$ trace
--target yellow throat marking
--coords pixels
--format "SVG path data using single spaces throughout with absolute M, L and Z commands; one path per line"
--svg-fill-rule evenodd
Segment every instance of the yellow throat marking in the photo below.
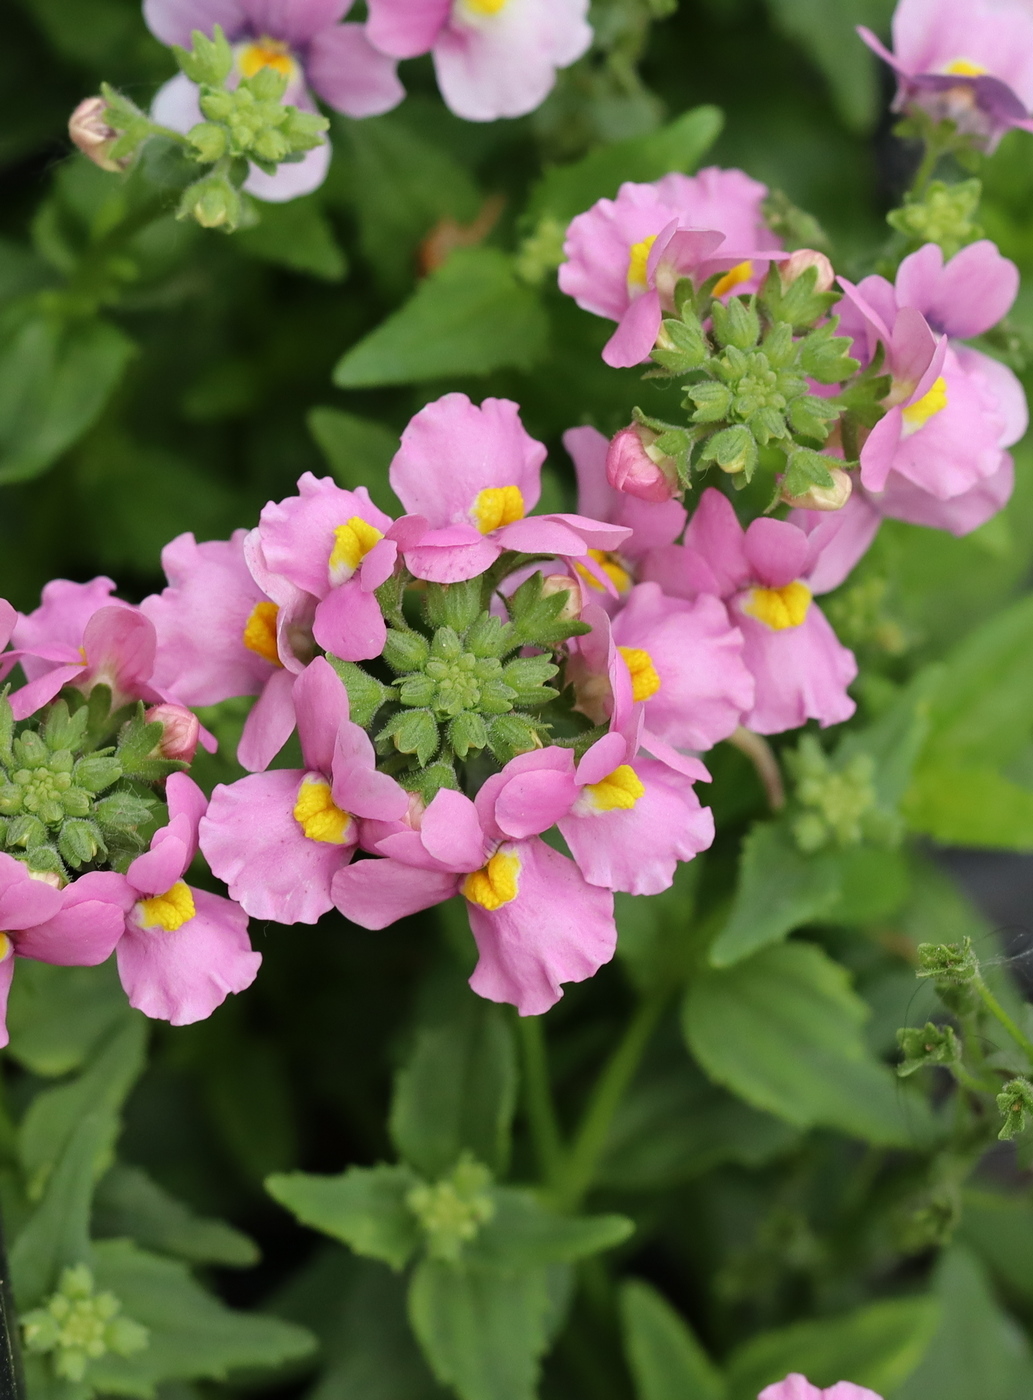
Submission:
M 632 581 L 629 573 L 617 560 L 615 555 L 596 549 L 588 549 L 588 555 L 611 581 L 619 593 L 625 593 L 630 589 Z M 606 590 L 598 577 L 582 564 L 575 562 L 575 568 L 590 588 L 602 592 Z
M 606 812 L 616 810 L 632 810 L 645 792 L 645 788 L 632 767 L 628 765 L 621 765 L 598 783 L 586 785 L 584 792 L 591 810 L 598 812 Z
M 478 493 L 471 512 L 474 522 L 481 533 L 486 535 L 503 526 L 514 523 L 524 517 L 526 513 L 524 500 L 520 488 L 514 484 L 501 487 L 485 488 Z
M 656 240 L 656 235 L 651 235 L 631 246 L 629 250 L 629 258 L 627 274 L 627 285 L 629 293 L 638 294 L 648 289 L 648 261 L 652 247 Z
M 352 576 L 365 557 L 384 536 L 382 532 L 359 516 L 353 516 L 344 524 L 334 530 L 334 543 L 328 563 L 330 580 L 335 586 L 345 582 Z
M 465 7 L 475 14 L 489 17 L 499 14 L 509 2 L 509 0 L 464 0 Z
M 468 875 L 462 883 L 461 892 L 467 900 L 490 912 L 494 912 L 517 897 L 519 890 L 519 876 L 521 868 L 519 857 L 513 853 L 499 850 L 489 860 L 483 868 Z
M 985 67 L 964 58 L 958 58 L 947 64 L 943 70 L 946 75 L 951 75 L 975 77 L 985 75 L 988 71 Z
M 921 399 L 902 410 L 904 425 L 904 436 L 910 436 L 925 426 L 929 420 L 949 406 L 946 380 L 941 376 L 936 380 L 931 388 Z
M 661 688 L 661 679 L 648 652 L 642 649 L 623 647 L 617 648 L 628 667 L 632 679 L 633 697 L 635 703 L 649 700 Z
M 174 932 L 195 916 L 196 910 L 192 892 L 185 882 L 179 881 L 163 894 L 140 901 L 137 906 L 139 921 L 143 928 L 160 928 L 167 932 Z
M 237 65 L 243 79 L 247 79 L 252 77 L 265 67 L 270 67 L 290 79 L 296 71 L 296 66 L 287 45 L 279 41 L 263 36 L 262 38 L 247 44 L 240 50 L 237 60 Z
M 243 642 L 245 647 L 277 667 L 282 667 L 277 645 L 277 628 L 278 606 L 269 600 L 256 604 L 246 623 L 243 634 Z
M 13 953 L 13 944 L 9 935 L 4 932 L 0 932 L 0 963 L 5 962 Z
M 308 839 L 319 842 L 338 845 L 346 843 L 352 822 L 351 816 L 337 807 L 333 801 L 330 785 L 323 780 L 305 777 L 302 782 L 292 814 Z
M 713 291 L 713 297 L 719 298 L 732 290 L 736 287 L 750 280 L 754 274 L 752 262 L 748 260 L 738 264 L 725 273 L 715 285 Z
M 779 588 L 754 588 L 744 611 L 775 631 L 798 627 L 804 622 L 813 596 L 809 588 L 799 580 Z

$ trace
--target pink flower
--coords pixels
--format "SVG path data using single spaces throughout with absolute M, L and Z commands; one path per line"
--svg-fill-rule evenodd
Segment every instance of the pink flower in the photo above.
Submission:
M 408 795 L 391 778 L 376 771 L 373 747 L 365 732 L 349 720 L 347 691 L 327 661 L 317 657 L 295 683 L 294 698 L 304 769 L 257 773 L 228 786 L 218 786 L 200 826 L 200 846 L 213 872 L 228 885 L 231 895 L 251 916 L 286 923 L 314 923 L 332 907 L 331 888 L 334 875 L 353 858 L 359 839 L 358 819 L 401 820 L 408 810 Z
M 18 620 L 19 615 L 16 610 L 6 599 L 0 598 L 0 653 L 4 652 L 10 641 Z M 17 657 L 13 654 L 0 655 L 0 680 L 4 679 L 17 661 Z
M 511 841 L 494 822 L 479 794 L 477 804 L 461 794 L 442 788 L 423 813 L 419 829 L 392 834 L 377 843 L 384 858 L 360 861 L 338 872 L 333 881 L 334 903 L 347 919 L 375 930 L 462 893 L 480 956 L 469 985 L 486 999 L 514 1004 L 522 1015 L 541 1015 L 562 996 L 562 983 L 584 981 L 612 958 L 616 943 L 612 893 L 587 883 L 575 863 L 535 837 Z
M 634 758 L 621 735 L 612 732 L 597 741 L 576 765 L 571 750 L 553 747 L 519 756 L 508 763 L 502 773 L 488 779 L 478 796 L 478 805 L 487 807 L 499 829 L 515 840 L 538 834 L 556 824 L 586 880 L 592 885 L 636 895 L 657 893 L 671 886 L 677 862 L 690 860 L 713 842 L 714 826 L 711 811 L 700 806 L 692 782 L 710 778 L 699 760 L 684 758 L 679 771 L 644 755 Z
M 242 992 L 255 980 L 262 956 L 251 948 L 246 914 L 234 901 L 187 885 L 184 877 L 197 850 L 198 826 L 208 804 L 199 786 L 182 772 L 170 775 L 166 787 L 169 822 L 153 836 L 149 851 L 134 859 L 125 878 L 124 931 L 116 950 L 120 978 L 131 1005 L 148 1016 L 182 1026 L 207 1018 L 232 993 Z
M 467 120 L 482 121 L 525 115 L 539 106 L 554 85 L 556 70 L 570 65 L 589 49 L 594 34 L 587 21 L 588 0 L 369 0 L 368 36 L 378 48 L 396 58 L 408 58 L 432 51 L 440 91 L 451 110 Z
M 672 461 L 661 454 L 650 450 L 657 437 L 656 433 L 638 424 L 633 424 L 619 431 L 609 444 L 606 462 L 606 475 L 609 485 L 616 491 L 650 503 L 658 504 L 670 500 L 678 491 L 678 481 Z
M 59 891 L 48 881 L 33 877 L 23 863 L 0 852 L 0 965 L 0 1045 L 7 1045 L 6 1009 L 17 956 L 63 966 L 92 966 L 104 962 L 115 947 L 124 926 L 121 905 L 122 876 L 104 872 L 89 873 Z
M 352 0 L 144 0 L 144 17 L 151 31 L 164 43 L 190 49 L 193 29 L 211 36 L 218 23 L 235 49 L 237 81 L 269 65 L 290 79 L 283 101 L 307 110 L 315 107 L 309 88 L 333 108 L 351 117 L 366 117 L 389 111 L 405 96 L 396 73 L 397 64 L 371 45 L 362 25 L 338 23 L 351 7 Z M 281 164 L 272 176 L 253 166 L 244 188 L 260 199 L 277 202 L 308 194 L 323 183 L 330 163 L 330 144 L 324 141 L 297 162 Z M 181 73 L 164 85 L 153 100 L 153 120 L 185 133 L 204 118 L 199 108 L 197 87 Z
M 844 327 L 855 336 L 855 353 L 869 359 L 880 341 L 886 348 L 886 367 L 893 379 L 886 415 L 869 434 L 861 450 L 861 483 L 883 514 L 964 533 L 982 523 L 1009 497 L 1013 467 L 1006 449 L 1022 436 L 1029 421 L 1025 397 L 1017 378 L 1004 365 L 946 336 L 972 336 L 991 328 L 1008 310 L 1018 289 L 1018 270 L 986 240 L 965 248 L 944 266 L 940 248 L 929 244 L 902 262 L 895 287 L 877 275 L 866 279 L 856 288 L 845 282 Z
M 190 763 L 194 758 L 200 737 L 200 723 L 194 713 L 183 706 L 164 702 L 145 711 L 146 723 L 160 723 L 163 727 L 162 736 L 157 746 L 157 755 L 165 759 Z
M 850 1382 L 842 1381 L 831 1387 L 823 1389 L 813 1385 L 800 1373 L 792 1373 L 784 1380 L 765 1388 L 758 1396 L 758 1400 L 883 1400 L 874 1391 Z
M 673 595 L 685 598 L 724 600 L 728 622 L 742 631 L 742 660 L 755 680 L 755 698 L 744 706 L 743 725 L 765 735 L 799 727 L 812 717 L 825 726 L 848 719 L 856 707 L 846 691 L 858 672 L 852 653 L 841 645 L 812 597 L 839 584 L 869 544 L 879 522 L 847 508 L 835 513 L 805 512 L 817 518 L 810 533 L 790 523 L 761 517 L 743 531 L 730 501 L 714 488 L 706 489 L 687 531 L 685 546 L 657 550 L 646 562 L 646 574 Z
M 373 504 L 364 486 L 355 491 L 342 490 L 329 478 L 318 479 L 306 471 L 298 482 L 299 494 L 263 508 L 256 538 L 265 567 L 317 601 L 312 630 L 316 642 L 328 652 L 350 661 L 371 660 L 382 652 L 387 629 L 374 592 L 393 573 L 399 546 L 388 535 L 394 522 Z
M 312 654 L 311 623 L 312 601 L 285 580 L 276 580 L 276 600 L 256 580 L 246 561 L 246 532 L 240 530 L 227 541 L 196 542 L 192 534 L 179 535 L 162 551 L 162 564 L 170 584 L 162 593 L 145 598 L 139 607 L 158 633 L 155 679 L 190 706 L 212 705 L 230 697 L 255 695 L 259 697 L 246 722 L 237 755 L 242 765 L 252 771 L 265 769 L 292 734 L 295 722 L 292 695 L 294 680 Z
M 408 424 L 390 470 L 391 485 L 412 518 L 398 522 L 395 532 L 409 569 L 418 578 L 447 583 L 473 578 L 486 571 L 504 550 L 584 557 L 592 550 L 614 550 L 628 537 L 629 530 L 576 515 L 527 516 L 540 497 L 540 470 L 547 450 L 524 431 L 515 402 L 490 398 L 477 408 L 464 394 L 451 393 L 423 408 Z
M 1010 128 L 1033 129 L 1029 111 L 1033 101 L 1033 14 L 1025 0 L 900 0 L 893 18 L 893 52 L 888 51 L 870 30 L 860 26 L 858 32 L 866 44 L 892 67 L 899 78 L 894 110 L 918 105 L 938 120 L 951 119 L 961 132 L 975 136 L 991 151 Z
M 584 309 L 618 322 L 618 328 L 603 351 L 604 361 L 615 367 L 629 367 L 646 361 L 655 344 L 664 312 L 672 310 L 674 288 L 679 278 L 689 276 L 700 283 L 718 271 L 728 273 L 716 284 L 715 293 L 722 297 L 735 290 L 754 290 L 779 242 L 762 223 L 761 202 L 768 191 L 739 171 L 711 168 L 692 178 L 674 173 L 652 184 L 623 183 L 615 201 L 603 199 L 571 222 L 564 248 L 567 260 L 559 269 L 559 287 Z

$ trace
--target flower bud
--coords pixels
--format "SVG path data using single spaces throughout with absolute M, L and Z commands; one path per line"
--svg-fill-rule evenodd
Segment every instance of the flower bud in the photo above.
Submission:
M 164 759 L 191 762 L 198 746 L 200 731 L 200 724 L 196 716 L 189 709 L 172 703 L 163 703 L 152 707 L 146 711 L 145 718 L 148 723 L 162 723 L 163 733 L 153 756 Z
M 213 174 L 199 180 L 185 190 L 177 214 L 179 219 L 192 218 L 203 227 L 211 229 L 220 228 L 230 233 L 239 225 L 242 215 L 242 202 L 238 191 L 225 176 Z
M 798 495 L 788 495 L 783 493 L 782 498 L 784 502 L 794 508 L 820 511 L 836 511 L 846 505 L 852 493 L 852 479 L 849 473 L 842 468 L 829 466 L 828 470 L 834 482 L 831 486 L 810 485 L 806 491 Z
M 113 159 L 109 153 L 121 134 L 109 126 L 106 120 L 108 105 L 102 96 L 93 96 L 81 102 L 70 117 L 68 130 L 71 139 L 81 152 L 102 169 L 116 174 L 126 169 L 129 163 L 128 157 Z
M 606 468 L 607 480 L 615 490 L 649 502 L 663 502 L 671 499 L 676 492 L 678 481 L 674 460 L 654 447 L 658 434 L 641 425 L 632 425 L 619 431 L 612 440 L 607 453 Z
M 576 621 L 580 619 L 582 607 L 581 591 L 577 581 L 568 574 L 552 574 L 544 578 L 542 588 L 542 596 L 547 597 L 562 593 L 567 593 L 567 600 L 556 617 L 556 621 Z
M 812 267 L 818 270 L 814 289 L 815 293 L 826 293 L 833 289 L 835 278 L 834 268 L 827 256 L 813 249 L 803 248 L 793 252 L 789 259 L 779 264 L 779 273 L 783 286 L 787 287 L 793 283 L 805 272 Z

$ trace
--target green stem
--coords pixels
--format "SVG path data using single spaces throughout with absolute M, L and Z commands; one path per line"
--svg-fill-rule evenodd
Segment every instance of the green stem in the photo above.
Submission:
M 643 1054 L 666 1005 L 667 990 L 644 997 L 640 1002 L 623 1036 L 607 1062 L 597 1081 L 559 1179 L 556 1197 L 562 1209 L 573 1210 L 579 1206 L 592 1184 L 614 1116 L 639 1067 Z
M 946 148 L 938 142 L 927 140 L 925 146 L 925 151 L 911 187 L 910 195 L 917 201 L 924 195 L 928 186 L 931 182 L 941 158 L 946 152 Z
M 1033 1040 L 1022 1031 L 993 995 L 981 976 L 974 978 L 974 985 L 984 1005 L 1033 1062 Z
M 543 1181 L 551 1186 L 557 1179 L 563 1154 L 562 1140 L 551 1087 L 543 1023 L 541 1016 L 518 1016 L 516 1020 L 521 1047 L 524 1073 L 523 1082 L 525 1105 L 531 1136 Z

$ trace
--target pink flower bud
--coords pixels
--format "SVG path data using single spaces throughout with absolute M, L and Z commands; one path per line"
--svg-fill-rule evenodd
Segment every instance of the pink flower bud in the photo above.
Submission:
M 163 725 L 163 735 L 152 756 L 191 763 L 198 745 L 201 726 L 197 718 L 189 709 L 172 703 L 161 703 L 146 710 L 145 718 L 148 723 L 159 722 Z
M 830 466 L 829 470 L 833 480 L 833 485 L 828 487 L 812 485 L 803 494 L 796 496 L 790 496 L 783 494 L 782 499 L 793 508 L 821 511 L 835 511 L 844 507 L 852 494 L 852 479 L 849 473 L 841 468 Z
M 100 95 L 85 99 L 75 110 L 69 121 L 69 136 L 80 151 L 101 168 L 112 173 L 118 173 L 127 168 L 129 158 L 112 159 L 109 152 L 119 137 L 119 133 L 109 126 L 105 118 L 108 110 L 106 101 Z
M 804 248 L 793 252 L 789 259 L 779 264 L 779 273 L 783 286 L 788 286 L 795 282 L 802 274 L 812 267 L 817 269 L 817 276 L 814 289 L 818 294 L 832 290 L 835 282 L 835 271 L 828 257 L 818 251 Z
M 575 621 L 580 619 L 582 606 L 581 590 L 576 580 L 568 574 L 552 574 L 543 579 L 542 596 L 553 596 L 559 593 L 567 593 L 567 599 L 557 616 L 557 620 L 566 621 Z
M 670 500 L 677 491 L 678 481 L 674 460 L 654 447 L 658 435 L 642 425 L 632 425 L 619 431 L 610 442 L 606 460 L 607 481 L 615 490 L 654 503 Z

